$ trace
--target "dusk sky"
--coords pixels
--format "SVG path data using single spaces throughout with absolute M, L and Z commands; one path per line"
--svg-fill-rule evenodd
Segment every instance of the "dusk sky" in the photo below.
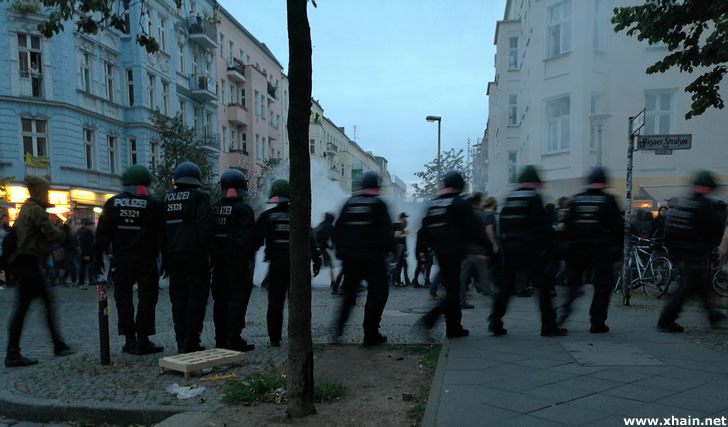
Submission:
M 437 155 L 437 124 L 426 122 L 425 116 L 442 116 L 442 150 L 466 148 L 468 137 L 473 145 L 483 134 L 487 120 L 487 83 L 493 79 L 495 47 L 493 43 L 496 21 L 503 18 L 505 0 L 366 0 L 317 0 L 317 9 L 309 3 L 309 16 L 313 48 L 313 98 L 318 100 L 324 109 L 324 114 L 365 149 L 388 159 L 390 173 L 398 176 L 409 185 L 418 181 L 414 174 Z M 259 40 L 267 45 L 288 73 L 288 45 L 285 0 L 221 0 L 221 4 Z

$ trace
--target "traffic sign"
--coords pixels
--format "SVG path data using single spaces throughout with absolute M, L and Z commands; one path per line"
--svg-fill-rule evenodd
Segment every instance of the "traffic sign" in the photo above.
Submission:
M 643 109 L 638 115 L 630 119 L 630 135 L 633 136 L 638 133 L 641 128 L 645 125 L 645 109 Z
M 692 141 L 692 134 L 685 134 L 683 135 L 660 135 L 640 136 L 638 139 L 638 149 L 643 150 L 684 150 L 691 149 Z M 663 153 L 655 153 L 659 155 Z

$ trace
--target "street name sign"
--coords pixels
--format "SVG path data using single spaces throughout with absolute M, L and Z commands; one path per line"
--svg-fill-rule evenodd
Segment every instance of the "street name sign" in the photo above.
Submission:
M 664 150 L 684 150 L 691 149 L 692 141 L 692 134 L 686 134 L 684 135 L 662 135 L 640 136 L 638 138 L 638 149 L 643 150 L 655 150 L 660 152 L 655 154 L 666 154 Z

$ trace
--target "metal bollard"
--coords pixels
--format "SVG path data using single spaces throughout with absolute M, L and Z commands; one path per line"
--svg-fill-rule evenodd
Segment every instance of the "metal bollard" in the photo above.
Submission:
M 98 307 L 99 330 L 100 346 L 100 356 L 102 365 L 110 365 L 110 352 L 109 329 L 108 310 L 107 291 L 106 284 L 102 282 L 97 283 Z

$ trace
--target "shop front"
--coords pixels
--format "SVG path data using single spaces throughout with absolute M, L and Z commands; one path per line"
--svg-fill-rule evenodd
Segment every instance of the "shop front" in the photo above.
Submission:
M 48 193 L 48 202 L 50 206 L 46 211 L 64 223 L 70 219 L 73 224 L 80 224 L 83 219 L 91 219 L 96 222 L 104 204 L 113 194 L 80 188 L 52 186 Z M 29 193 L 27 187 L 23 185 L 7 185 L 3 204 L 8 210 L 10 225 L 15 222 L 22 206 L 29 197 Z

